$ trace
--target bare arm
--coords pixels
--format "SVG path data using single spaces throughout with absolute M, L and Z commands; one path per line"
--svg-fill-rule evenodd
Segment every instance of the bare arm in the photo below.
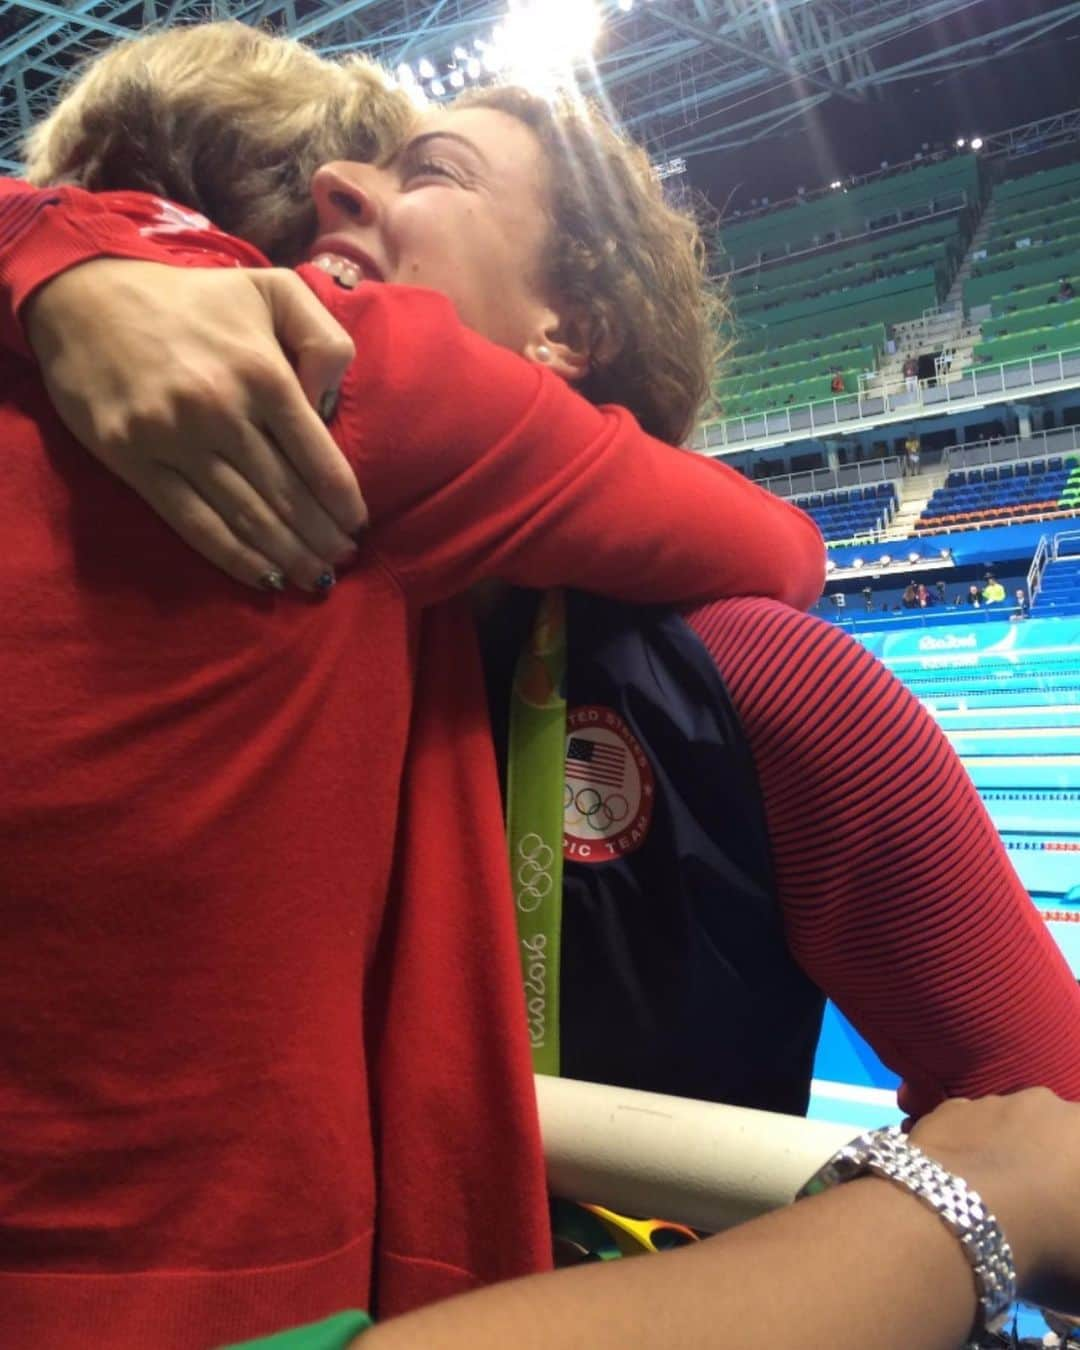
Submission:
M 459 1350 L 515 1345 L 518 1350 L 619 1350 L 646 1343 L 654 1350 L 759 1350 L 796 1336 L 800 1345 L 830 1350 L 957 1350 L 972 1327 L 976 1305 L 973 1275 L 958 1243 L 935 1214 L 889 1181 L 865 1178 L 699 1244 L 660 1256 L 585 1267 L 513 1282 L 455 1299 L 378 1327 L 356 1342 L 356 1350 Z M 1040 1089 L 1011 1097 L 947 1103 L 919 1126 L 913 1138 L 921 1148 L 974 1187 L 996 1215 L 1014 1249 L 1021 1291 L 1033 1299 L 1074 1309 L 1080 1306 L 1080 1211 L 1074 1201 L 1080 1185 L 1080 1109 Z

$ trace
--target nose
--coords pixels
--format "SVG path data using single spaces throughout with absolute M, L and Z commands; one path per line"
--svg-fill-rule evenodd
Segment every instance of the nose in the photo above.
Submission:
M 377 170 L 374 166 L 342 161 L 322 165 L 312 174 L 311 191 L 322 231 L 344 224 L 369 225 L 374 223 L 378 214 Z

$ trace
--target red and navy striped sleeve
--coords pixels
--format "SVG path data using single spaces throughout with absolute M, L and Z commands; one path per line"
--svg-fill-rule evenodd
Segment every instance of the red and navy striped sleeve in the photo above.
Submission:
M 899 1104 L 914 1116 L 925 1113 L 946 1097 L 987 1095 L 1043 1084 L 1068 1099 L 1080 1100 L 1080 988 L 1010 863 L 1003 845 L 963 766 L 933 718 L 891 673 L 837 627 L 763 599 L 739 599 L 709 604 L 686 615 L 718 666 L 746 730 L 760 779 L 787 937 L 796 960 L 903 1079 Z

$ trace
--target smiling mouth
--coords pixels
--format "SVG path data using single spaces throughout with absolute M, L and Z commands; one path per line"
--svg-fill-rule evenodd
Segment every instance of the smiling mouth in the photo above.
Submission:
M 312 259 L 312 264 L 332 277 L 343 289 L 352 290 L 363 280 L 380 282 L 384 279 L 376 266 L 367 258 L 357 255 L 349 255 L 333 250 L 319 250 Z

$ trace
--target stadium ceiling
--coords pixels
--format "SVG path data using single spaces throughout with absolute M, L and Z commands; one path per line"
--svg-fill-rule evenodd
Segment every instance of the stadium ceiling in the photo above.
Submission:
M 991 0 L 595 0 L 604 20 L 592 75 L 586 75 L 658 157 L 688 156 L 765 141 L 828 100 L 845 104 L 860 118 L 887 86 L 982 65 L 1080 24 L 1080 0 L 1012 0 L 1003 6 Z M 272 26 L 308 41 L 326 53 L 363 52 L 391 66 L 422 61 L 445 80 L 462 78 L 507 6 L 497 0 L 218 0 L 201 0 L 0 0 L 0 171 L 17 172 L 21 134 L 52 103 L 74 63 L 105 42 L 145 29 L 216 17 Z

